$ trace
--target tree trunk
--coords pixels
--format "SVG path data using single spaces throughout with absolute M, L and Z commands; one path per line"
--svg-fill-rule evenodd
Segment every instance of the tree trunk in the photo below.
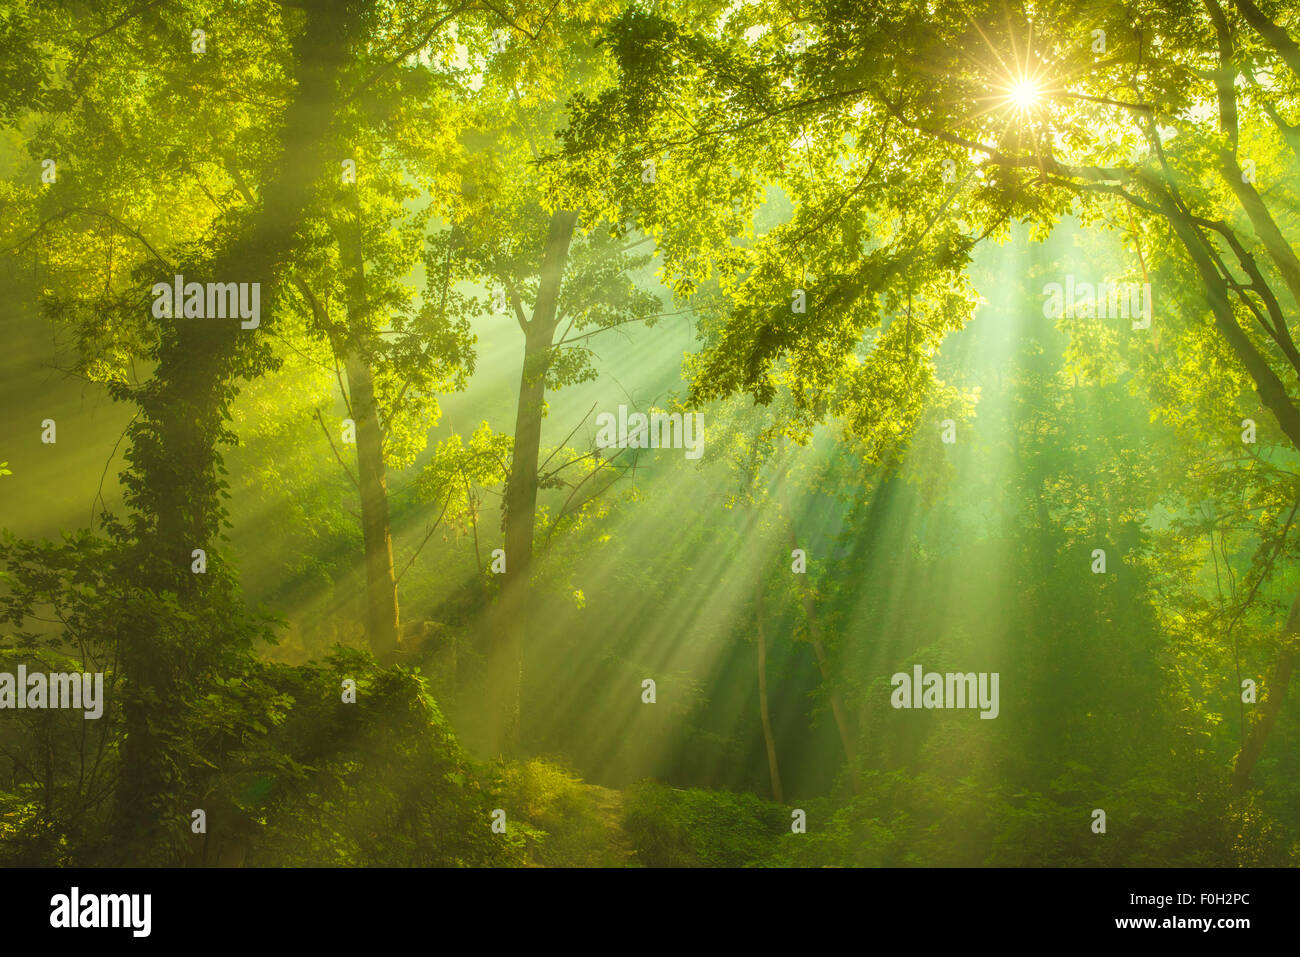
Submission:
M 382 664 L 391 664 L 396 656 L 400 624 L 396 582 L 393 563 L 390 519 L 383 448 L 383 439 L 374 398 L 371 366 L 364 356 L 354 349 L 347 357 L 346 368 L 351 407 L 356 429 L 357 459 L 367 588 L 368 634 L 371 651 Z
M 1205 249 L 1205 238 L 1162 190 L 1155 189 L 1162 211 L 1170 221 L 1201 276 L 1217 328 L 1237 355 L 1254 382 L 1261 401 L 1272 413 L 1295 448 L 1300 450 L 1300 414 L 1281 380 L 1238 323 L 1232 309 L 1225 280 L 1216 269 Z M 1261 706 L 1259 716 L 1251 728 L 1234 764 L 1231 782 L 1233 790 L 1240 793 L 1248 786 L 1252 770 L 1262 754 L 1267 738 L 1281 709 L 1289 681 L 1300 656 L 1300 641 L 1296 638 L 1300 625 L 1300 595 L 1293 604 L 1282 636 L 1283 646 L 1267 688 L 1269 696 Z
M 1269 735 L 1281 710 L 1292 677 L 1300 657 L 1300 593 L 1292 604 L 1282 636 L 1282 647 L 1265 687 L 1266 698 L 1259 705 L 1257 718 L 1250 726 L 1243 744 L 1234 762 L 1231 782 L 1234 793 L 1241 794 L 1248 788 L 1253 770 L 1261 757 Z
M 840 692 L 834 685 L 821 636 L 820 624 L 815 604 L 805 588 L 800 588 L 801 600 L 809 628 L 810 640 L 824 684 L 827 688 L 831 710 L 845 754 L 854 793 L 860 793 L 860 783 L 858 779 L 856 752 L 845 707 Z M 795 542 L 793 529 L 791 527 L 791 543 Z
M 808 625 L 809 637 L 824 684 L 827 688 L 830 706 L 845 755 L 853 790 L 859 794 L 861 785 L 858 779 L 856 751 L 848 718 L 841 694 L 833 682 L 821 637 L 820 623 L 815 603 L 806 588 L 796 582 L 796 586 Z M 782 476 L 782 489 L 783 505 L 789 521 L 788 528 L 789 542 L 792 549 L 799 547 L 789 493 Z
M 212 607 L 233 606 L 230 575 L 191 573 L 191 550 L 202 547 L 211 554 L 224 514 L 218 443 L 223 438 L 234 380 L 262 372 L 256 332 L 242 329 L 235 320 L 163 320 L 152 379 L 132 394 L 141 411 L 131 428 L 124 496 L 131 511 L 128 532 L 135 546 L 124 558 L 126 579 L 146 593 L 175 593 L 182 608 L 196 607 L 210 616 Z M 260 193 L 260 206 L 235 233 L 235 239 L 206 261 L 178 263 L 187 279 L 262 282 L 265 325 L 273 323 L 275 280 L 292 247 L 316 178 L 326 167 L 325 135 L 332 122 L 339 76 L 346 64 L 350 44 L 366 15 L 365 3 L 306 3 L 306 28 L 292 45 L 297 93 L 285 110 L 281 151 Z M 124 859 L 137 865 L 168 862 L 184 843 L 174 830 L 186 826 L 175 806 L 177 787 L 184 787 L 183 769 L 169 767 L 166 717 L 157 708 L 174 697 L 177 679 L 194 682 L 226 652 L 217 625 L 178 649 L 172 620 L 159 616 L 126 623 L 118 639 L 124 679 L 122 766 L 115 796 Z
M 1243 16 L 1278 53 L 1299 79 L 1300 77 L 1300 48 L 1288 35 L 1285 31 L 1270 19 L 1250 0 L 1234 0 L 1234 5 Z
M 336 224 L 334 231 L 347 272 L 346 288 L 348 315 L 345 364 L 348 383 L 350 409 L 355 426 L 367 597 L 367 637 L 372 652 L 381 664 L 391 664 L 395 660 L 400 632 L 399 610 L 392 554 L 391 530 L 384 458 L 384 437 L 374 396 L 372 367 L 363 346 L 371 337 L 371 318 L 366 285 L 360 198 L 354 186 L 352 194 L 352 222 Z
M 762 581 L 761 572 L 756 577 L 755 597 L 757 646 L 758 656 L 758 679 L 760 714 L 766 749 L 773 796 L 777 804 L 784 803 L 783 790 L 780 777 L 774 737 L 771 725 L 766 682 L 766 647 L 762 607 Z
M 541 429 L 545 402 L 545 378 L 552 360 L 553 337 L 558 324 L 557 305 L 569 248 L 578 215 L 574 212 L 556 211 L 552 216 L 541 265 L 538 293 L 530 321 L 519 320 L 525 331 L 525 352 L 521 376 L 511 466 L 504 499 L 506 571 L 496 626 L 492 630 L 487 664 L 489 734 L 497 753 L 512 753 L 517 750 L 521 720 L 522 673 L 524 658 L 524 620 L 528 604 L 528 584 L 533 551 Z
M 1295 448 L 1300 450 L 1300 412 L 1291 400 L 1286 387 L 1237 321 L 1232 309 L 1226 282 L 1215 266 L 1206 250 L 1206 240 L 1196 227 L 1157 184 L 1153 188 L 1163 213 L 1172 225 L 1190 256 L 1204 284 L 1207 302 L 1213 313 L 1215 324 L 1254 382 L 1261 401 L 1272 413 Z
M 1225 150 L 1221 156 L 1221 174 L 1234 193 L 1248 217 L 1257 236 L 1265 248 L 1296 303 L 1300 306 L 1300 260 L 1283 234 L 1254 186 L 1244 180 L 1242 171 L 1233 154 Z

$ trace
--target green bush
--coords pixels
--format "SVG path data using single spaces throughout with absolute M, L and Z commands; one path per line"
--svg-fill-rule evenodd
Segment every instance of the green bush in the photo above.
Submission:
M 604 790 L 585 784 L 569 769 L 542 759 L 500 765 L 493 777 L 491 786 L 501 807 L 507 811 L 508 831 L 523 835 L 530 865 L 551 867 L 592 867 L 619 866 L 626 862 L 618 847 L 618 821 L 602 811 L 593 795 Z
M 789 831 L 789 811 L 749 794 L 698 789 L 682 790 L 647 781 L 638 784 L 627 792 L 623 824 L 633 843 L 638 862 L 650 867 L 735 867 L 761 865 L 776 851 L 781 834 Z

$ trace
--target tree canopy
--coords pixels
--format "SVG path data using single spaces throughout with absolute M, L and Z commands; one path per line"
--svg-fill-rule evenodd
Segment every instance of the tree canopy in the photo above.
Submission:
M 395 0 L 15 3 L 0 14 L 0 258 L 9 343 L 0 469 L 0 861 L 13 865 L 1294 866 L 1300 842 L 1300 721 L 1287 695 L 1300 661 L 1300 355 L 1291 326 L 1300 310 L 1300 10 L 1251 0 L 899 3 L 678 0 L 421 4 Z

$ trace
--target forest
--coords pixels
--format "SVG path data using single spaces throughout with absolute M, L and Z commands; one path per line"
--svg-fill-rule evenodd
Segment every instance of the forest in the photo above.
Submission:
M 1296 867 L 1300 851 L 1300 651 L 1300 256 L 1300 3 L 1273 0 L 8 0 L 0 15 L 0 653 L 0 865 L 7 867 Z

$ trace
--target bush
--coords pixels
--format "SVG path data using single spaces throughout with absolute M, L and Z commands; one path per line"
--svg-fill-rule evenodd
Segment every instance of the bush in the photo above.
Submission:
M 500 807 L 507 811 L 508 833 L 512 831 L 523 835 L 530 865 L 551 867 L 595 867 L 618 866 L 626 863 L 617 846 L 617 820 L 602 812 L 593 795 L 602 790 L 585 784 L 569 769 L 542 758 L 499 766 L 491 782 Z
M 759 865 L 767 862 L 777 848 L 780 836 L 789 830 L 789 810 L 749 794 L 697 789 L 681 790 L 648 781 L 637 785 L 627 793 L 623 825 L 632 840 L 639 862 L 650 867 L 734 867 Z

